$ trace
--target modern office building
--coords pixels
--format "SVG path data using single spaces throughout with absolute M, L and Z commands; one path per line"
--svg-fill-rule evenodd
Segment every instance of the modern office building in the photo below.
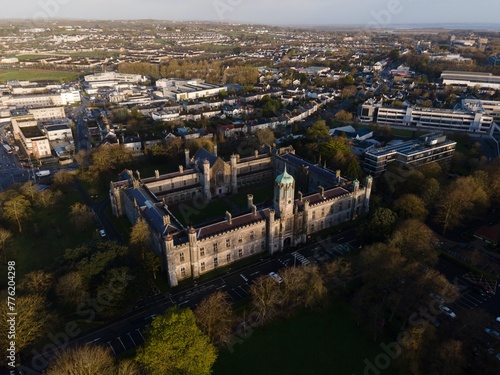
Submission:
M 419 139 L 396 143 L 395 144 L 369 151 L 365 154 L 365 158 L 363 164 L 363 169 L 376 177 L 381 175 L 387 168 L 388 164 L 395 162 L 407 168 L 410 168 L 433 162 L 438 162 L 442 164 L 448 163 L 453 156 L 456 145 L 456 142 L 447 139 L 445 135 L 432 133 L 417 138 Z
M 462 106 L 454 109 L 430 108 L 426 108 L 411 106 L 395 107 L 381 103 L 376 103 L 372 101 L 367 101 L 359 106 L 358 111 L 358 117 L 361 123 L 377 123 L 383 125 L 408 126 L 414 128 L 422 128 L 433 129 L 443 131 L 458 131 L 463 132 L 488 134 L 494 121 L 494 117 L 487 112 L 484 108 L 475 107 L 470 103 L 464 102 Z
M 441 77 L 443 84 L 448 85 L 461 86 L 474 88 L 475 87 L 482 89 L 487 88 L 496 90 L 500 89 L 500 76 L 495 76 L 491 73 L 483 72 L 475 72 L 453 71 L 442 71 Z

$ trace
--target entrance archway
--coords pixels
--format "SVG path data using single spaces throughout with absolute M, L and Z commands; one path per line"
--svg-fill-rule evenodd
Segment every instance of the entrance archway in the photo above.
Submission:
M 287 237 L 284 241 L 284 247 L 285 249 L 290 247 L 291 245 L 291 237 Z

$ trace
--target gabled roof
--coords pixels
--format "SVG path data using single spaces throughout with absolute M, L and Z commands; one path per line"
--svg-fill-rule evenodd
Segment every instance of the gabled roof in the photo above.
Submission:
M 196 153 L 193 158 L 194 162 L 196 163 L 201 162 L 202 164 L 205 159 L 209 161 L 211 167 L 214 165 L 217 160 L 217 156 L 203 148 L 200 148 Z

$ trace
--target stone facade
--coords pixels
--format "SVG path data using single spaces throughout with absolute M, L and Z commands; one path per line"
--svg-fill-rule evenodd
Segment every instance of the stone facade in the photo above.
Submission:
M 142 179 L 137 172 L 125 171 L 120 182 L 111 183 L 110 195 L 113 211 L 116 216 L 126 215 L 133 224 L 140 217 L 144 217 L 150 228 L 152 250 L 162 258 L 163 268 L 171 286 L 177 285 L 180 280 L 197 277 L 212 270 L 259 253 L 274 253 L 306 242 L 309 235 L 352 219 L 368 211 L 372 182 L 369 176 L 364 187 L 357 181 L 347 181 L 340 176 L 340 171 L 332 171 L 310 163 L 294 155 L 293 149 L 281 149 L 243 159 L 234 154 L 228 162 L 205 150 L 200 150 L 192 159 L 186 151 L 186 170 L 181 165 L 179 172 L 160 176 L 158 172 L 151 178 Z M 225 219 L 207 224 L 185 226 L 169 211 L 169 205 L 186 201 L 193 201 L 200 205 L 223 196 L 236 193 L 241 187 L 261 184 L 274 178 L 274 199 L 269 207 L 258 208 L 254 205 L 252 194 L 247 195 L 247 211 L 234 216 L 227 211 Z

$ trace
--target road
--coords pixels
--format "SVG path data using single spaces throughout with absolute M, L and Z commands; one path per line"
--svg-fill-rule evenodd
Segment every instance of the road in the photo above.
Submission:
M 155 315 L 161 314 L 170 307 L 176 306 L 195 308 L 205 296 L 218 290 L 224 290 L 232 302 L 236 302 L 249 298 L 250 286 L 255 279 L 262 275 L 267 275 L 272 271 L 277 272 L 286 267 L 300 266 L 314 262 L 318 264 L 335 259 L 353 249 L 358 247 L 355 228 L 348 228 L 331 235 L 328 239 L 300 247 L 294 252 L 285 252 L 262 258 L 256 263 L 241 267 L 236 266 L 224 274 L 215 276 L 205 281 L 201 281 L 170 294 L 158 294 L 142 301 L 135 306 L 132 311 L 115 320 L 90 331 L 71 337 L 70 332 L 79 333 L 78 323 L 67 323 L 65 332 L 48 335 L 51 343 L 33 353 L 33 358 L 24 358 L 23 366 L 40 371 L 47 365 L 47 361 L 55 355 L 60 348 L 98 343 L 109 347 L 115 355 L 119 355 L 134 348 L 144 342 L 145 332 Z M 80 317 L 81 321 L 91 322 L 95 314 L 99 312 L 99 303 L 92 308 L 76 312 Z

